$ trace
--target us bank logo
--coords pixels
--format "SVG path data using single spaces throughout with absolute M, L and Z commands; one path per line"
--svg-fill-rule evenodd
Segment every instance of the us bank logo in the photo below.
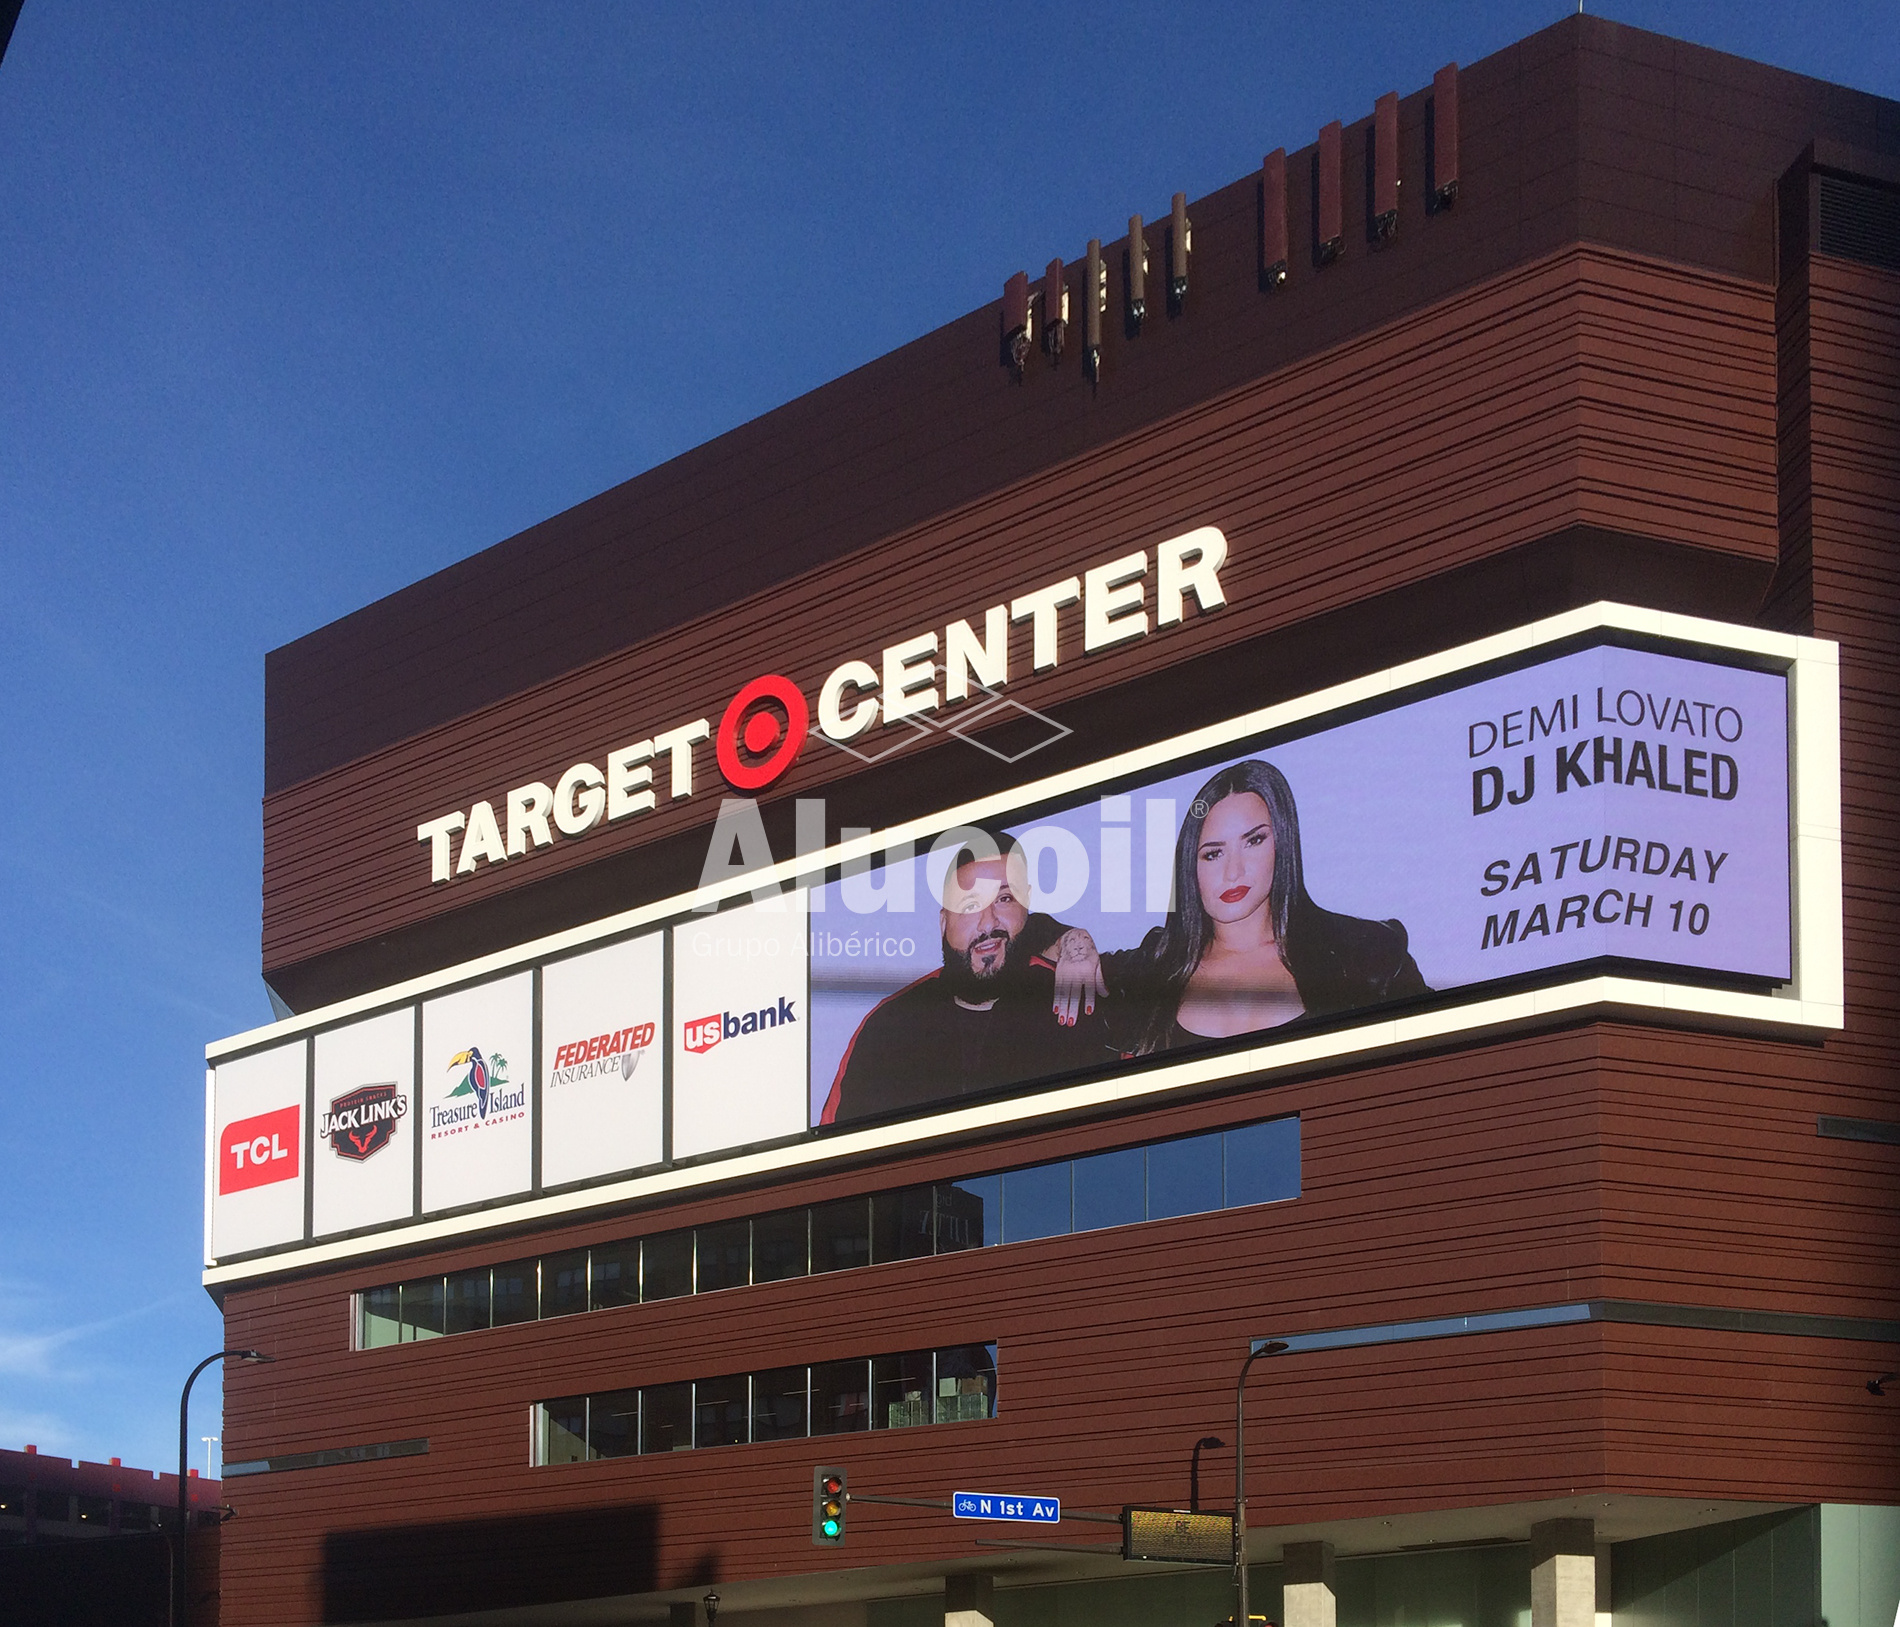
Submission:
M 683 1041 L 685 1050 L 692 1054 L 704 1054 L 720 1044 L 722 1040 L 747 1036 L 796 1022 L 795 1000 L 780 996 L 776 1004 L 740 1014 L 724 1012 L 690 1020 L 684 1024 Z
M 444 1104 L 430 1106 L 429 1132 L 431 1139 L 478 1130 L 526 1117 L 526 1086 L 509 1082 L 507 1059 L 497 1052 L 486 1056 L 477 1048 L 471 1048 L 455 1055 L 447 1066 L 451 1073 L 464 1070 L 461 1081 L 448 1091 Z

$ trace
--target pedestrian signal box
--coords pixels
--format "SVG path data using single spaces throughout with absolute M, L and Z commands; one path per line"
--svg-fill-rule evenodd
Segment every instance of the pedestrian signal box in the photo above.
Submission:
M 812 1527 L 812 1541 L 815 1546 L 832 1546 L 842 1544 L 845 1538 L 848 1495 L 846 1471 L 841 1468 L 820 1466 L 813 1470 Z
M 1231 1514 L 1194 1512 L 1169 1509 L 1128 1507 L 1123 1508 L 1123 1559 L 1230 1566 L 1234 1560 L 1234 1523 Z

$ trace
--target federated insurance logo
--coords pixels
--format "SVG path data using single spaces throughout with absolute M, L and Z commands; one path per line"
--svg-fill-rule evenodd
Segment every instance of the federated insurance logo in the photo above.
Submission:
M 795 1000 L 780 996 L 776 1004 L 740 1014 L 724 1012 L 686 1021 L 684 1025 L 683 1045 L 690 1054 L 704 1054 L 726 1039 L 740 1037 L 796 1023 Z
M 409 1100 L 393 1081 L 367 1085 L 333 1099 L 327 1112 L 320 1117 L 318 1134 L 329 1139 L 335 1155 L 361 1163 L 390 1144 L 399 1123 L 408 1112 Z
M 429 1133 L 432 1139 L 484 1128 L 526 1117 L 526 1087 L 509 1082 L 506 1058 L 495 1052 L 485 1057 L 479 1049 L 471 1047 L 451 1059 L 448 1070 L 468 1069 L 463 1079 L 447 1093 L 446 1105 L 430 1107 Z
M 624 1081 L 631 1078 L 656 1036 L 656 1024 L 647 1022 L 621 1028 L 613 1032 L 567 1042 L 557 1048 L 548 1080 L 549 1089 L 616 1074 Z

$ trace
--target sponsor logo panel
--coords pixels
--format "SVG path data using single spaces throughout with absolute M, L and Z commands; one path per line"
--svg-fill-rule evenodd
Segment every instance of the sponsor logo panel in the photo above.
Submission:
M 300 1168 L 301 1108 L 293 1105 L 229 1123 L 220 1139 L 218 1190 L 221 1196 L 297 1178 Z
M 447 1093 L 446 1104 L 428 1108 L 430 1140 L 485 1129 L 526 1118 L 527 1086 L 509 1081 L 507 1059 L 497 1051 L 485 1055 L 478 1047 L 471 1047 L 456 1054 L 448 1064 L 450 1072 L 463 1071 L 460 1081 Z
M 683 1046 L 690 1054 L 704 1054 L 720 1044 L 722 1040 L 743 1037 L 797 1022 L 796 999 L 778 995 L 776 1004 L 739 1014 L 728 1011 L 685 1021 L 683 1029 Z
M 406 1116 L 409 1104 L 407 1095 L 392 1081 L 370 1084 L 333 1099 L 327 1112 L 320 1116 L 317 1134 L 329 1140 L 336 1156 L 361 1163 L 390 1144 L 399 1122 Z
M 630 1079 L 646 1055 L 656 1036 L 656 1025 L 650 1021 L 622 1027 L 611 1032 L 565 1042 L 557 1047 L 548 1077 L 549 1088 L 617 1074 L 624 1080 Z

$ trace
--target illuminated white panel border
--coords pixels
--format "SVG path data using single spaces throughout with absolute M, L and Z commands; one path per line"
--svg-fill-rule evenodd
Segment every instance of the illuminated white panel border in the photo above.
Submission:
M 1370 1058 L 1420 1049 L 1454 1035 L 1481 1038 L 1548 1025 L 1555 1018 L 1634 1015 L 1694 1017 L 1698 1026 L 1792 1032 L 1839 1029 L 1844 1023 L 1838 646 L 1830 642 L 1603 601 L 896 826 L 708 888 L 698 889 L 219 1041 L 206 1048 L 211 1062 L 691 913 L 698 906 L 745 897 L 763 880 L 784 883 L 823 867 L 877 854 L 892 844 L 1086 791 L 1102 781 L 1138 774 L 1240 740 L 1593 632 L 1622 631 L 1765 658 L 1787 667 L 1791 728 L 1790 797 L 1793 978 L 1770 993 L 1750 993 L 1623 976 L 1586 975 L 1554 986 L 1486 998 L 1193 1060 L 710 1161 L 476 1213 L 451 1216 L 222 1266 L 207 1256 L 204 1282 L 212 1286 L 456 1238 L 498 1227 L 556 1220 L 599 1208 L 899 1149 L 1249 1076 L 1266 1078 L 1341 1058 Z

